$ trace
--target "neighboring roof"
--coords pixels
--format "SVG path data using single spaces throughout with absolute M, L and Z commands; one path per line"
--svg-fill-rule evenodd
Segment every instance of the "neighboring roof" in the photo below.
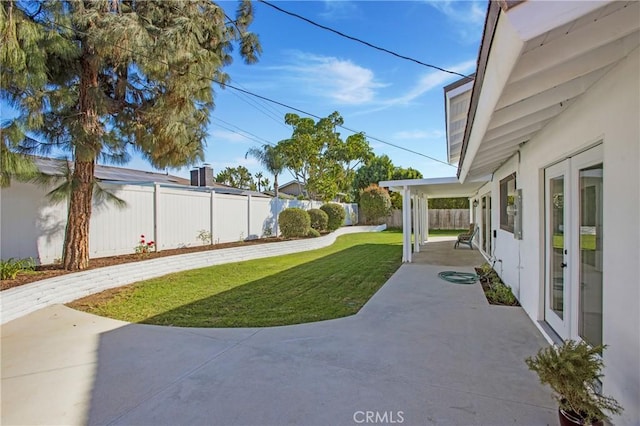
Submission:
M 528 1 L 519 3 L 507 2 L 502 10 L 495 2 L 490 2 L 478 62 L 477 76 L 473 87 L 457 176 L 462 181 L 493 173 L 550 122 L 554 119 L 639 45 L 640 3 L 634 1 L 581 2 L 550 2 Z
M 113 181 L 136 182 L 134 181 L 146 182 L 151 181 L 159 183 L 169 183 L 185 185 L 190 185 L 190 180 L 165 173 L 152 172 L 102 165 L 96 165 L 95 170 L 95 177 L 100 180 Z M 66 160 L 41 157 L 34 157 L 34 160 L 40 172 L 51 175 L 60 174 L 60 167 Z
M 285 188 L 289 186 L 298 186 L 298 185 L 303 188 L 305 187 L 305 184 L 297 180 L 293 180 L 281 185 L 279 185 L 279 189 Z
M 210 191 L 212 189 L 217 193 L 224 194 L 263 197 L 269 197 L 268 195 L 255 191 L 235 188 L 219 183 L 213 183 L 213 185 L 205 187 L 191 186 L 190 180 L 184 178 L 163 173 L 151 172 L 104 165 L 96 165 L 94 174 L 96 178 L 102 181 L 114 183 L 146 185 L 155 183 L 185 187 L 192 190 Z M 41 157 L 33 157 L 36 164 L 41 173 L 52 175 L 60 174 L 60 166 L 67 160 Z
M 400 180 L 382 181 L 378 182 L 380 187 L 387 187 L 394 191 L 398 192 L 402 191 L 405 186 L 409 188 L 412 194 L 424 195 L 430 198 L 470 197 L 476 194 L 480 188 L 490 180 L 488 177 L 471 182 L 460 183 L 456 177 L 445 177 L 443 178 L 415 179 Z

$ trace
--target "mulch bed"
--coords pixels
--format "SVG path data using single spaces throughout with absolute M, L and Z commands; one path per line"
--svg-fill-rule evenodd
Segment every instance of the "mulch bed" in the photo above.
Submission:
M 242 246 L 262 244 L 284 241 L 286 239 L 272 237 L 242 241 L 190 247 L 163 250 L 159 252 L 152 252 L 144 255 L 132 254 L 100 258 L 90 259 L 88 269 L 92 269 L 121 264 L 134 262 L 168 256 L 228 248 Z M 62 269 L 62 265 L 57 264 L 41 265 L 37 266 L 35 271 L 25 272 L 19 273 L 14 280 L 0 280 L 0 291 L 6 290 L 12 288 L 33 282 L 67 274 L 75 271 L 69 271 Z

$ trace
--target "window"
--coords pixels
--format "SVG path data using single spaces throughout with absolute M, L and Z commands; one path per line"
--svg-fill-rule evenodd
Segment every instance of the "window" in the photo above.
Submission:
M 514 173 L 500 181 L 500 227 L 504 230 L 513 233 L 514 231 L 514 217 L 515 207 L 516 185 L 516 174 Z

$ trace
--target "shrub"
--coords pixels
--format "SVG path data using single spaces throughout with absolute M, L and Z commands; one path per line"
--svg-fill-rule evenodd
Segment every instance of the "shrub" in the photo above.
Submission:
M 487 299 L 496 304 L 500 304 L 512 306 L 518 304 L 517 300 L 513 294 L 511 289 L 507 286 L 501 282 L 494 282 L 489 290 L 486 291 L 486 295 Z
M 320 207 L 321 210 L 325 212 L 328 216 L 328 223 L 327 228 L 330 232 L 336 230 L 342 226 L 346 217 L 346 213 L 344 209 L 340 204 L 332 203 L 327 203 Z
M 35 270 L 35 262 L 32 258 L 22 259 L 18 259 L 10 258 L 6 260 L 0 260 L 0 279 L 2 280 L 15 279 L 18 273 L 24 271 Z
M 322 210 L 318 209 L 311 209 L 307 211 L 310 217 L 311 222 L 311 228 L 319 232 L 327 229 L 328 221 L 328 214 Z
M 359 208 L 362 213 L 365 223 L 372 224 L 378 224 L 383 223 L 385 217 L 387 217 L 391 211 L 392 205 L 390 196 L 387 190 L 376 185 L 372 184 L 363 190 L 360 196 Z
M 311 228 L 310 228 L 307 234 L 307 237 L 313 238 L 318 237 L 320 237 L 320 232 L 315 229 Z
M 288 208 L 279 213 L 278 221 L 283 237 L 287 238 L 302 237 L 306 237 L 310 227 L 310 218 L 308 213 L 304 210 L 297 208 Z

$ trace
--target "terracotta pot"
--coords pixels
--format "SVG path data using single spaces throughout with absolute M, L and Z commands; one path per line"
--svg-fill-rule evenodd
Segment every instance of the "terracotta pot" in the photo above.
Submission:
M 603 420 L 599 420 L 595 422 L 591 423 L 584 423 L 580 417 L 573 412 L 560 409 L 558 411 L 560 425 L 563 426 L 604 426 Z

